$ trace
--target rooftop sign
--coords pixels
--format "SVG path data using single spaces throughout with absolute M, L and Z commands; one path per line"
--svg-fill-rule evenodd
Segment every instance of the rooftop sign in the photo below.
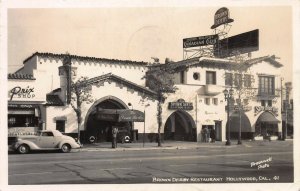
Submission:
M 188 38 L 183 39 L 183 48 L 188 48 L 200 46 L 214 45 L 217 44 L 218 40 L 218 35 L 206 35 L 208 36 L 203 36 Z
M 233 56 L 238 53 L 238 54 L 242 54 L 251 52 L 259 50 L 259 30 L 257 29 L 252 31 L 251 31 L 240 34 L 233 36 L 220 40 L 218 44 L 214 48 L 214 56 L 221 58 L 229 57 Z
M 214 29 L 223 24 L 230 23 L 234 21 L 233 19 L 229 18 L 229 12 L 228 8 L 225 7 L 221 7 L 223 8 L 218 9 L 215 14 L 214 19 L 214 25 L 211 26 L 211 29 Z

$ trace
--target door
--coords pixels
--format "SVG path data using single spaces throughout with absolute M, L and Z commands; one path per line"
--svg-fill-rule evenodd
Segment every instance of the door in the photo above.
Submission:
M 222 121 L 215 121 L 215 129 L 216 137 L 216 141 L 222 141 Z
M 41 149 L 44 148 L 54 148 L 55 146 L 55 138 L 52 132 L 42 132 L 39 138 L 38 145 Z

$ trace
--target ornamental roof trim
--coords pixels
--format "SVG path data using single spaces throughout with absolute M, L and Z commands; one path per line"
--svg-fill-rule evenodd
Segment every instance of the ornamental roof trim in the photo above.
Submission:
M 194 58 L 188 59 L 176 62 L 171 63 L 167 64 L 172 67 L 171 68 L 176 70 L 178 71 L 183 70 L 189 67 L 196 66 L 212 67 L 223 68 L 229 68 L 234 69 L 235 66 L 237 66 L 236 62 L 232 61 L 234 60 L 216 58 L 204 57 L 196 57 Z M 264 61 L 269 63 L 278 68 L 282 67 L 283 65 L 279 62 L 275 60 L 275 55 L 271 55 L 273 56 L 264 56 L 247 60 L 244 62 L 244 66 L 247 67 L 251 67 L 252 65 L 260 63 Z M 157 65 L 151 67 L 167 66 L 168 65 L 161 64 L 163 65 Z
M 29 74 L 15 73 L 11 73 L 7 75 L 8 79 L 12 79 L 27 80 L 35 80 L 37 79 L 32 76 L 34 75 Z
M 101 81 L 107 81 L 111 80 L 119 83 L 123 85 L 133 89 L 141 93 L 144 93 L 149 95 L 150 97 L 157 98 L 157 94 L 156 92 L 146 88 L 142 86 L 127 80 L 121 77 L 115 75 L 111 73 L 110 73 L 89 79 L 83 82 L 86 85 L 92 85 L 97 83 Z
M 141 61 L 123 60 L 113 59 L 103 58 L 91 57 L 85 56 L 71 55 L 67 54 L 63 54 L 47 53 L 35 52 L 35 53 L 24 60 L 23 63 L 24 64 L 33 57 L 36 56 L 44 57 L 49 58 L 64 59 L 67 55 L 70 56 L 71 59 L 84 61 L 99 62 L 107 62 L 117 64 L 115 63 L 124 64 L 129 64 L 143 66 L 147 66 L 149 63 Z

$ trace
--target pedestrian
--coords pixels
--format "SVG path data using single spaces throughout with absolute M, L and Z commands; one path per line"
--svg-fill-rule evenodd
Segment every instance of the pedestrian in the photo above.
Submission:
M 112 130 L 112 148 L 117 148 L 117 135 L 118 131 L 117 127 L 113 127 Z
M 204 128 L 202 128 L 201 133 L 201 141 L 204 142 L 205 142 L 205 135 Z
M 210 142 L 210 131 L 209 127 L 207 127 L 207 131 L 206 135 L 207 139 L 207 142 Z
M 210 132 L 210 134 L 211 142 L 214 143 L 215 141 L 215 135 L 216 137 L 215 132 L 215 131 L 214 127 L 213 127 Z
M 204 134 L 205 140 L 204 138 L 205 142 L 207 142 L 209 141 L 209 131 L 207 127 L 205 127 L 204 130 Z

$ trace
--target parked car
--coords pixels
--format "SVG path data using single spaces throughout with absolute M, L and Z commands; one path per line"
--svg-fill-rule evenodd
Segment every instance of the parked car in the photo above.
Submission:
M 60 132 L 56 130 L 45 130 L 37 132 L 37 135 L 19 136 L 16 138 L 16 142 L 13 144 L 11 148 L 21 154 L 25 154 L 32 150 L 60 150 L 64 153 L 70 152 L 72 148 L 73 149 L 80 148 L 80 146 L 75 140 L 75 139 L 69 136 L 64 135 Z

